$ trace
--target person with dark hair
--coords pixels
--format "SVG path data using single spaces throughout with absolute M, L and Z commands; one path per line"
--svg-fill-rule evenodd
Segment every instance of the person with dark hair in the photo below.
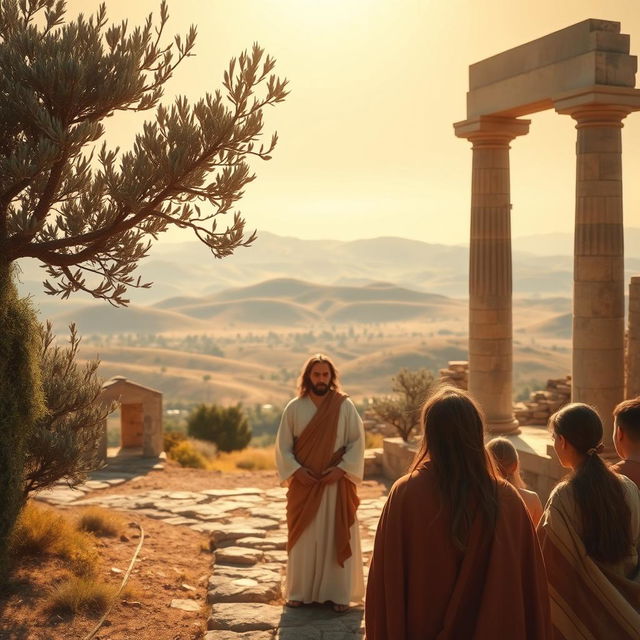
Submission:
M 554 637 L 562 640 L 593 639 L 639 640 L 640 634 L 640 490 L 631 480 L 610 470 L 601 458 L 603 428 L 600 416 L 587 404 L 574 403 L 567 405 L 551 416 L 549 421 L 556 453 L 562 466 L 571 470 L 570 478 L 556 486 L 548 500 L 538 531 L 549 580 Z
M 362 480 L 364 468 L 364 433 L 362 421 L 353 403 L 341 390 L 336 367 L 326 355 L 316 354 L 305 363 L 298 382 L 298 396 L 289 402 L 284 410 L 276 439 L 276 461 L 282 485 L 287 486 L 288 559 L 286 584 L 287 606 L 297 607 L 310 603 L 331 603 L 336 612 L 345 612 L 351 604 L 361 602 L 364 594 L 364 584 L 359 530 L 356 513 L 359 502 L 356 486 Z
M 622 460 L 611 468 L 615 471 L 630 478 L 640 488 L 640 397 L 624 401 L 617 405 L 613 412 L 614 424 L 613 440 L 616 451 Z
M 516 449 L 512 442 L 506 438 L 502 437 L 496 437 L 489 441 L 485 446 L 491 455 L 499 475 L 517 489 L 526 506 L 532 520 L 534 527 L 537 525 L 542 515 L 543 510 L 541 502 L 538 494 L 527 489 L 520 475 L 519 468 L 519 457 Z
M 545 640 L 551 637 L 548 593 L 543 561 L 533 525 L 523 502 L 514 488 L 496 475 L 483 442 L 484 424 L 478 407 L 466 393 L 453 387 L 443 387 L 432 395 L 423 407 L 422 420 L 424 435 L 410 472 L 394 484 L 384 507 L 376 534 L 365 603 L 366 640 L 437 640 L 507 638 L 511 640 Z

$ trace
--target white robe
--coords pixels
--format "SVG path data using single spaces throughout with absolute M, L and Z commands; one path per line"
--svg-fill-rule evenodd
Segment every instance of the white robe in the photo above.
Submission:
M 350 531 L 351 556 L 341 568 L 336 559 L 335 529 L 336 484 L 325 486 L 319 509 L 314 519 L 301 535 L 289 554 L 287 569 L 287 599 L 308 603 L 332 601 L 338 604 L 360 603 L 364 596 L 364 584 L 359 527 L 357 518 Z M 300 466 L 293 454 L 294 437 L 298 437 L 316 412 L 316 406 L 307 395 L 290 401 L 284 409 L 276 441 L 276 461 L 282 485 L 287 486 L 291 476 Z M 353 403 L 348 397 L 341 405 L 334 451 L 344 446 L 347 450 L 338 466 L 345 471 L 347 479 L 355 484 L 362 482 L 364 467 L 364 433 L 362 421 Z

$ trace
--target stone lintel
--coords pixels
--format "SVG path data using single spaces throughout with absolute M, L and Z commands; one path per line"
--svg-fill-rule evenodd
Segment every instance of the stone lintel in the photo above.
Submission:
M 621 120 L 632 112 L 640 110 L 640 89 L 626 87 L 603 85 L 594 85 L 575 91 L 571 91 L 555 96 L 553 100 L 555 109 L 558 113 L 571 116 L 578 120 L 584 120 L 590 122 L 594 125 L 610 123 Z
M 454 130 L 457 137 L 469 139 L 472 143 L 487 143 L 488 145 L 507 146 L 510 141 L 519 136 L 525 135 L 529 132 L 530 120 L 519 119 L 515 118 L 491 116 L 480 116 L 480 117 L 454 123 Z
M 592 51 L 603 51 L 629 54 L 629 36 L 621 33 L 621 23 L 617 22 L 590 18 L 510 49 L 473 64 L 469 68 L 469 86 L 472 91 L 479 88 L 520 74 Z

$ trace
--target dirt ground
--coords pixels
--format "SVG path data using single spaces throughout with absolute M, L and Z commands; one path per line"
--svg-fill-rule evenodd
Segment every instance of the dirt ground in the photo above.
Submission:
M 144 544 L 128 585 L 130 593 L 111 610 L 105 623 L 95 636 L 96 640 L 195 640 L 203 637 L 207 618 L 206 587 L 211 571 L 211 555 L 208 549 L 208 536 L 182 526 L 174 526 L 137 514 L 122 512 L 126 528 L 123 538 L 99 538 L 100 567 L 98 575 L 108 582 L 119 585 L 139 542 L 139 529 L 128 525 L 135 520 L 143 527 L 145 534 Z M 80 615 L 70 618 L 54 617 L 45 610 L 45 599 L 51 588 L 70 574 L 59 559 L 49 558 L 24 561 L 14 572 L 9 593 L 0 593 L 0 640 L 83 640 L 95 626 L 99 618 Z M 278 485 L 275 471 L 224 473 L 182 468 L 169 461 L 163 471 L 154 471 L 114 488 L 92 492 L 92 496 L 113 494 L 132 494 L 155 489 L 187 491 L 222 488 L 253 487 L 268 489 Z M 388 485 L 385 481 L 367 480 L 359 487 L 360 498 L 375 498 L 386 492 Z M 200 612 L 186 612 L 170 607 L 172 599 L 194 599 L 203 604 Z M 60 507 L 60 511 L 72 517 L 79 513 L 81 507 Z

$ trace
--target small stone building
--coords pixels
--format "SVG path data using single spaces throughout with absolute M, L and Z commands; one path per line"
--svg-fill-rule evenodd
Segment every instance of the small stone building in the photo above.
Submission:
M 100 398 L 105 404 L 115 402 L 119 403 L 121 411 L 121 449 L 127 449 L 133 451 L 139 449 L 142 457 L 158 457 L 163 450 L 162 397 L 161 392 L 126 379 L 124 376 L 116 376 L 104 383 Z M 103 434 L 102 453 L 105 460 L 107 453 L 107 423 L 105 419 Z

